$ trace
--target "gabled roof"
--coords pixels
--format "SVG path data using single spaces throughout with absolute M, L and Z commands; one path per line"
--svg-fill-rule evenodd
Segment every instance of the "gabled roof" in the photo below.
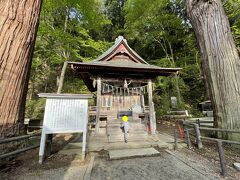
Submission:
M 110 61 L 113 60 L 110 58 L 115 58 L 113 57 L 117 55 L 117 53 L 125 54 L 128 55 L 130 59 L 136 63 L 148 64 L 145 60 L 136 53 L 128 44 L 126 38 L 125 40 L 123 36 L 118 36 L 118 38 L 116 38 L 114 45 L 111 47 L 105 52 L 93 61 L 92 62 Z
M 95 91 L 97 87 L 93 87 L 93 82 L 91 77 L 96 76 L 116 78 L 116 79 L 121 77 L 137 79 L 153 79 L 159 76 L 170 76 L 176 74 L 182 68 L 165 68 L 157 66 L 151 65 L 138 55 L 135 51 L 131 49 L 127 43 L 126 39 L 123 38 L 123 36 L 119 36 L 115 41 L 114 45 L 105 52 L 100 56 L 94 60 L 90 62 L 68 62 L 75 71 L 80 74 L 81 77 L 87 86 L 90 91 Z

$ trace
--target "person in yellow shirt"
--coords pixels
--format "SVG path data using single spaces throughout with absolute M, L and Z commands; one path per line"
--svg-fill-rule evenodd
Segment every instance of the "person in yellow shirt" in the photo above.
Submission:
M 124 140 L 126 144 L 128 141 L 128 136 L 127 138 L 130 126 L 128 120 L 128 116 L 124 115 L 122 118 L 121 127 L 124 133 Z

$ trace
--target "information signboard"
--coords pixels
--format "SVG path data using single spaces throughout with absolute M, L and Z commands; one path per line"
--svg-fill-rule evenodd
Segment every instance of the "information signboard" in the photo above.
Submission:
M 42 132 L 41 139 L 39 154 L 39 163 L 42 163 L 44 158 L 46 139 L 48 135 L 59 133 L 83 133 L 83 142 L 82 151 L 83 159 L 85 156 L 86 142 L 86 138 L 88 118 L 88 99 L 92 98 L 92 95 L 86 94 L 53 94 L 43 93 L 38 96 L 46 98 L 46 102 L 44 116 Z

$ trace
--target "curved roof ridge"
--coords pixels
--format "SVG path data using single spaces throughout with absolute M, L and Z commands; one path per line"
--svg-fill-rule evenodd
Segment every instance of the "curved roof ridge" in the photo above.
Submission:
M 126 47 L 130 52 L 131 53 L 141 62 L 145 64 L 149 64 L 129 46 L 126 39 L 122 36 L 118 36 L 115 40 L 115 42 L 113 46 L 112 46 L 106 51 L 101 55 L 91 62 L 96 62 L 100 61 L 107 56 L 112 52 L 123 42 L 126 46 Z

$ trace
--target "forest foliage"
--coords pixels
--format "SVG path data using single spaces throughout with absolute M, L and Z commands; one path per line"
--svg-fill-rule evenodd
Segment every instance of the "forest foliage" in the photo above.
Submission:
M 76 61 L 83 62 L 92 60 L 98 56 L 110 47 L 118 35 L 122 35 L 128 40 L 128 44 L 141 56 L 148 62 L 155 65 L 163 67 L 179 67 L 183 68 L 177 77 L 159 77 L 155 84 L 154 101 L 157 115 L 162 115 L 171 109 L 170 97 L 175 96 L 179 98 L 179 104 L 178 109 L 187 109 L 194 115 L 199 114 L 197 106 L 199 102 L 209 99 L 205 86 L 204 76 L 201 66 L 201 58 L 196 43 L 195 37 L 190 23 L 185 14 L 184 5 L 182 0 L 92 0 L 85 1 L 73 0 L 45 0 L 43 4 L 37 38 L 35 47 L 28 93 L 26 116 L 32 118 L 41 118 L 43 109 L 44 100 L 38 98 L 37 94 L 45 92 L 56 92 L 61 71 L 64 61 Z M 240 51 L 240 5 L 238 0 L 225 1 L 224 7 L 227 14 L 235 41 Z M 63 90 L 64 93 L 85 93 L 89 91 L 81 80 L 73 75 L 69 69 L 68 69 L 64 83 Z M 180 90 L 180 96 L 178 93 L 178 86 Z

